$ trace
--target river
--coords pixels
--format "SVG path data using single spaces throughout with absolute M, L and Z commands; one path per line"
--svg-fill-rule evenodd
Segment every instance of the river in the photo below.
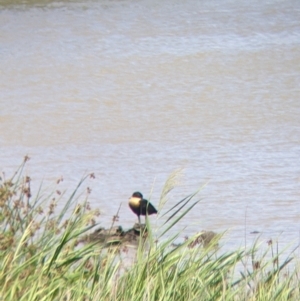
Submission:
M 300 197 L 300 1 L 248 1 L 228 0 L 220 1 L 196 0 L 134 1 L 17 1 L 0 0 L 0 131 L 0 171 L 10 176 L 26 154 L 31 158 L 25 169 L 37 189 L 43 179 L 46 188 L 62 177 L 61 189 L 71 193 L 84 174 L 93 172 L 97 178 L 86 183 L 92 190 L 90 200 L 92 207 L 102 210 L 98 222 L 106 227 L 121 205 L 118 223 L 128 228 L 137 220 L 126 204 L 133 191 L 140 191 L 157 207 L 165 181 L 174 170 L 181 169 L 182 174 L 177 186 L 171 193 L 162 214 L 185 196 L 202 187 L 198 195 L 201 201 L 175 228 L 183 229 L 182 237 L 204 229 L 219 232 L 228 231 L 225 237 L 229 244 L 236 246 L 252 243 L 257 236 L 249 233 L 257 230 L 264 239 L 278 239 L 283 246 L 290 243 L 299 243 Z M 160 227 L 166 218 L 150 217 L 155 227 Z

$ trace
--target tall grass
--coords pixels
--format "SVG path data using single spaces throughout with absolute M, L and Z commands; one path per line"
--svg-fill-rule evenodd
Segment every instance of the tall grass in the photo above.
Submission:
M 213 241 L 209 246 L 203 247 L 199 233 L 180 244 L 173 244 L 179 235 L 170 232 L 174 225 L 188 213 L 200 200 L 195 200 L 197 192 L 179 201 L 167 213 L 167 218 L 159 237 L 152 230 L 148 219 L 146 219 L 148 234 L 146 239 L 141 238 L 132 263 L 124 266 L 124 256 L 130 249 L 123 245 L 106 248 L 98 242 L 80 243 L 82 236 L 90 232 L 96 225 L 97 210 L 91 210 L 86 196 L 80 194 L 80 189 L 86 178 L 82 179 L 75 190 L 69 197 L 63 194 L 65 206 L 56 214 L 57 193 L 44 194 L 41 189 L 32 197 L 31 192 L 31 180 L 22 173 L 27 158 L 13 177 L 7 179 L 2 176 L 0 180 L 0 300 L 117 300 L 240 300 L 300 300 L 299 283 L 299 269 L 294 265 L 289 269 L 290 257 L 280 263 L 278 251 L 274 252 L 274 245 L 270 243 L 268 250 L 257 258 L 259 246 L 255 245 L 250 250 L 238 250 L 230 252 L 222 252 Z M 161 197 L 164 203 L 169 189 L 165 187 Z

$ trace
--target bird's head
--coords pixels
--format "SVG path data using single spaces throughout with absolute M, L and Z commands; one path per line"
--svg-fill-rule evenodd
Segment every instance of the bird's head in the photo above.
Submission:
M 143 196 L 142 193 L 138 192 L 134 192 L 132 195 L 132 197 L 139 198 L 141 198 L 142 200 Z

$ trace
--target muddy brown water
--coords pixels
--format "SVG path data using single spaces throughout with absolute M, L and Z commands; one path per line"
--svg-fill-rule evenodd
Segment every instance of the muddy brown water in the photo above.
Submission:
M 125 228 L 133 225 L 136 219 L 126 204 L 133 191 L 140 190 L 156 207 L 166 179 L 174 169 L 184 168 L 181 183 L 170 195 L 165 211 L 186 195 L 205 185 L 199 194 L 201 201 L 173 230 L 183 229 L 182 237 L 204 229 L 219 232 L 229 229 L 226 239 L 228 244 L 236 246 L 253 243 L 255 236 L 249 233 L 258 230 L 265 240 L 278 237 L 282 244 L 299 242 L 300 228 L 300 1 L 193 1 L 41 1 L 0 1 L 0 130 L 0 170 L 9 175 L 17 168 L 26 153 L 31 157 L 25 170 L 31 177 L 36 188 L 43 181 L 46 188 L 62 176 L 61 189 L 70 194 L 84 173 L 95 172 L 96 178 L 86 184 L 93 190 L 90 199 L 92 207 L 98 207 L 102 213 L 98 221 L 106 227 L 121 204 L 119 223 Z M 153 224 L 159 228 L 166 218 L 158 219 L 151 217 Z

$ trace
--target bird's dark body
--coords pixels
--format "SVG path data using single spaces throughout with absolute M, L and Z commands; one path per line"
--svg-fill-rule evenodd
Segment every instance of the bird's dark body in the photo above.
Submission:
M 140 202 L 139 206 L 137 206 L 129 204 L 130 207 L 133 212 L 137 215 L 141 215 L 145 216 L 146 214 L 150 215 L 152 214 L 156 214 L 157 212 L 157 211 L 153 205 L 148 201 L 144 199 L 143 198 Z
M 140 215 L 144 215 L 142 216 L 148 215 L 155 214 L 158 212 L 157 211 L 153 205 L 147 200 L 143 198 L 143 195 L 139 192 L 134 192 L 132 196 L 129 201 L 129 206 L 134 213 L 138 216 L 139 221 L 140 223 Z

